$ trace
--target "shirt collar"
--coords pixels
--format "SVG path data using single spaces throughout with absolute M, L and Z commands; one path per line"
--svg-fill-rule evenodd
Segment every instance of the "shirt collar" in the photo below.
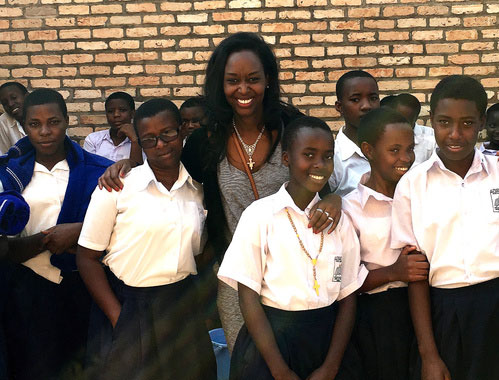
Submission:
M 370 171 L 369 171 L 362 175 L 361 179 L 357 187 L 360 195 L 360 203 L 363 210 L 368 201 L 371 197 L 379 201 L 386 202 L 392 202 L 392 198 L 391 198 L 368 187 L 364 185 L 370 177 Z
M 295 203 L 286 189 L 289 182 L 285 182 L 280 188 L 278 192 L 275 194 L 275 198 L 273 204 L 273 214 L 277 213 L 287 207 L 293 209 L 296 213 L 305 215 L 309 217 L 311 208 L 320 200 L 319 194 L 318 196 L 317 192 L 312 200 L 305 209 L 306 210 L 301 210 Z
M 475 147 L 474 150 L 474 157 L 471 165 L 468 171 L 465 176 L 466 179 L 470 175 L 481 172 L 483 169 L 489 175 L 489 169 L 486 161 L 483 154 L 480 150 Z M 433 153 L 431 157 L 426 162 L 427 167 L 427 171 L 434 167 L 438 167 L 440 170 L 449 172 L 449 169 L 447 169 L 437 153 L 438 151 L 438 147 Z M 423 162 L 421 165 L 426 164 Z
M 146 158 L 144 164 L 134 169 L 136 178 L 133 182 L 126 184 L 132 191 L 141 191 L 147 188 L 150 183 L 154 183 L 160 190 L 160 182 L 156 178 Z M 180 189 L 185 183 L 197 190 L 197 187 L 189 173 L 187 171 L 181 162 L 179 165 L 179 174 L 178 178 L 170 190 L 170 192 Z
M 110 128 L 109 130 L 108 128 L 107 133 L 104 134 L 103 139 L 107 140 L 109 142 L 114 146 L 114 142 L 113 142 L 111 137 L 110 134 Z M 118 147 L 128 142 L 129 141 L 128 137 L 124 137 L 126 138 L 119 144 L 118 143 Z
M 345 135 L 343 131 L 344 127 L 342 127 L 339 131 L 336 137 L 335 144 L 335 148 L 342 147 L 338 151 L 340 158 L 343 161 L 347 160 L 355 154 L 365 159 L 365 157 L 360 149 L 357 144 L 356 144 Z
M 43 165 L 35 161 L 34 167 L 33 170 L 35 172 L 39 172 L 52 173 L 57 170 L 70 171 L 70 169 L 68 163 L 66 159 L 63 159 L 55 164 L 52 168 L 53 169 L 49 170 Z

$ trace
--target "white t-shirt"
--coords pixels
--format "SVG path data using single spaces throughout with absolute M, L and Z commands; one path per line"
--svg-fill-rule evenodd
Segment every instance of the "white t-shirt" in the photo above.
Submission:
M 367 159 L 363 154 L 358 146 L 344 134 L 343 127 L 338 133 L 335 140 L 334 155 L 334 170 L 328 182 L 332 192 L 341 196 L 344 196 L 356 188 L 363 174 L 370 170 L 370 165 Z
M 392 199 L 364 185 L 370 177 L 370 171 L 362 176 L 361 180 L 357 188 L 343 198 L 343 209 L 350 218 L 359 238 L 361 259 L 368 270 L 373 270 L 392 265 L 396 262 L 400 254 L 400 249 L 390 249 L 391 233 L 392 203 Z M 407 286 L 405 282 L 397 281 L 384 284 L 366 293 L 372 294 L 382 292 L 389 289 Z
M 474 160 L 464 179 L 446 168 L 436 152 L 427 160 L 404 175 L 399 182 L 395 192 L 392 217 L 392 237 L 391 248 L 401 248 L 407 244 L 416 246 L 425 253 L 430 264 L 429 281 L 431 286 L 442 288 L 456 288 L 476 284 L 499 277 L 499 165 L 496 157 L 484 155 L 475 148 Z
M 230 245 L 225 255 L 218 274 L 218 278 L 237 290 L 238 282 L 250 288 L 260 295 L 262 304 L 283 310 L 294 311 L 315 309 L 327 306 L 353 293 L 361 286 L 367 275 L 367 270 L 360 262 L 359 245 L 357 237 L 347 216 L 343 214 L 335 231 L 330 234 L 324 233 L 323 249 L 319 256 L 320 234 L 315 234 L 308 227 L 308 214 L 315 203 L 319 201 L 318 194 L 303 212 L 298 208 L 285 188 L 286 182 L 277 193 L 254 202 L 243 212 Z M 285 210 L 287 207 L 302 241 L 312 258 L 317 258 L 316 273 L 319 286 L 319 296 L 314 289 L 313 264 L 302 250 Z
M 6 113 L 3 113 L 0 117 L 0 154 L 6 154 L 10 147 L 16 143 L 20 139 L 26 135 L 22 127 L 17 120 Z
M 96 188 L 92 196 L 84 221 L 78 244 L 89 249 L 106 252 L 102 262 L 120 279 L 130 286 L 139 287 L 149 287 L 175 283 L 185 278 L 190 274 L 197 274 L 194 256 L 201 252 L 201 240 L 206 213 L 203 207 L 203 195 L 201 185 L 192 179 L 181 163 L 178 178 L 169 192 L 156 178 L 147 161 L 142 165 L 132 169 L 123 181 L 123 190 L 110 192 Z
M 433 128 L 428 127 L 416 124 L 414 128 L 414 135 L 415 145 L 414 150 L 415 156 L 415 160 L 412 167 L 416 165 L 429 159 L 437 147 Z
M 22 193 L 22 195 L 30 207 L 30 214 L 28 222 L 19 237 L 31 236 L 56 225 L 61 210 L 69 180 L 70 170 L 66 159 L 59 162 L 50 170 L 35 161 L 32 178 Z M 51 254 L 48 249 L 22 263 L 24 265 L 51 282 L 59 284 L 62 280 L 60 269 L 52 265 L 50 261 Z M 3 192 L 3 186 L 0 182 L 0 192 Z
M 83 147 L 88 152 L 102 156 L 116 162 L 117 161 L 130 158 L 131 142 L 127 137 L 117 146 L 114 145 L 110 135 L 109 129 L 95 132 L 88 135 L 85 139 Z

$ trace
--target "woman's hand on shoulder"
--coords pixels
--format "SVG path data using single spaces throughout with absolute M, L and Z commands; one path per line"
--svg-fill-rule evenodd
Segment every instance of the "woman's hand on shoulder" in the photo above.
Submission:
M 341 213 L 342 201 L 340 196 L 331 193 L 327 195 L 313 206 L 311 210 L 309 225 L 309 228 L 313 228 L 314 233 L 318 233 L 328 228 L 327 233 L 332 233 L 337 226 L 341 217 Z
M 112 190 L 119 191 L 123 188 L 123 184 L 121 180 L 131 170 L 132 166 L 132 161 L 129 159 L 124 159 L 119 161 L 108 167 L 101 177 L 99 177 L 98 182 L 99 190 L 104 188 L 111 193 Z

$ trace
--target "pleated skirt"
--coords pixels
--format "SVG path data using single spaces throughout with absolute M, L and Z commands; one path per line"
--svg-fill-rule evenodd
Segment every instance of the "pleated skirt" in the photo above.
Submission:
M 397 288 L 374 294 L 363 294 L 358 296 L 357 307 L 357 320 L 352 337 L 352 342 L 359 355 L 364 380 L 397 380 L 408 379 L 411 351 L 415 349 L 414 343 L 415 339 L 409 307 L 407 287 Z
M 499 380 L 499 277 L 492 280 L 470 286 L 452 289 L 430 288 L 433 328 L 435 340 L 441 357 L 450 372 L 452 380 Z M 416 363 L 410 378 L 419 380 L 421 375 L 420 358 L 415 358 Z
M 108 270 L 107 274 L 111 286 L 122 306 L 121 313 L 114 329 L 104 313 L 94 304 L 92 308 L 89 331 L 87 358 L 87 378 L 94 379 L 160 380 L 196 380 L 203 379 L 216 380 L 216 364 L 211 342 L 203 321 L 204 313 L 197 311 L 197 297 L 191 276 L 177 283 L 161 286 L 140 288 L 128 286 L 118 279 Z
M 286 311 L 266 306 L 262 306 L 272 328 L 277 344 L 283 358 L 288 365 L 300 378 L 304 379 L 323 364 L 330 346 L 337 310 L 337 304 L 335 303 L 330 306 L 314 310 L 300 311 Z M 231 359 L 230 380 L 264 380 L 273 378 L 267 365 L 257 348 L 245 325 L 244 324 L 238 335 Z M 341 368 L 335 379 L 353 379 L 357 378 L 349 371 L 355 371 L 356 363 L 351 363 L 351 357 L 347 348 Z

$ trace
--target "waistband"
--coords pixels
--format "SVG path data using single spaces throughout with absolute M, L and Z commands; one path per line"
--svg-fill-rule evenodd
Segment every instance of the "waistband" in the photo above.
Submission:
M 325 307 L 316 309 L 296 311 L 291 311 L 283 310 L 264 305 L 262 305 L 264 311 L 269 319 L 277 322 L 286 323 L 313 323 L 317 322 L 330 321 L 334 320 L 337 309 L 337 303 L 333 303 L 332 305 Z
M 451 296 L 458 297 L 472 297 L 480 293 L 485 293 L 489 292 L 499 294 L 499 277 L 497 278 L 480 283 L 472 285 L 462 287 L 454 288 L 442 288 L 430 287 L 430 292 L 433 297 L 447 297 Z

